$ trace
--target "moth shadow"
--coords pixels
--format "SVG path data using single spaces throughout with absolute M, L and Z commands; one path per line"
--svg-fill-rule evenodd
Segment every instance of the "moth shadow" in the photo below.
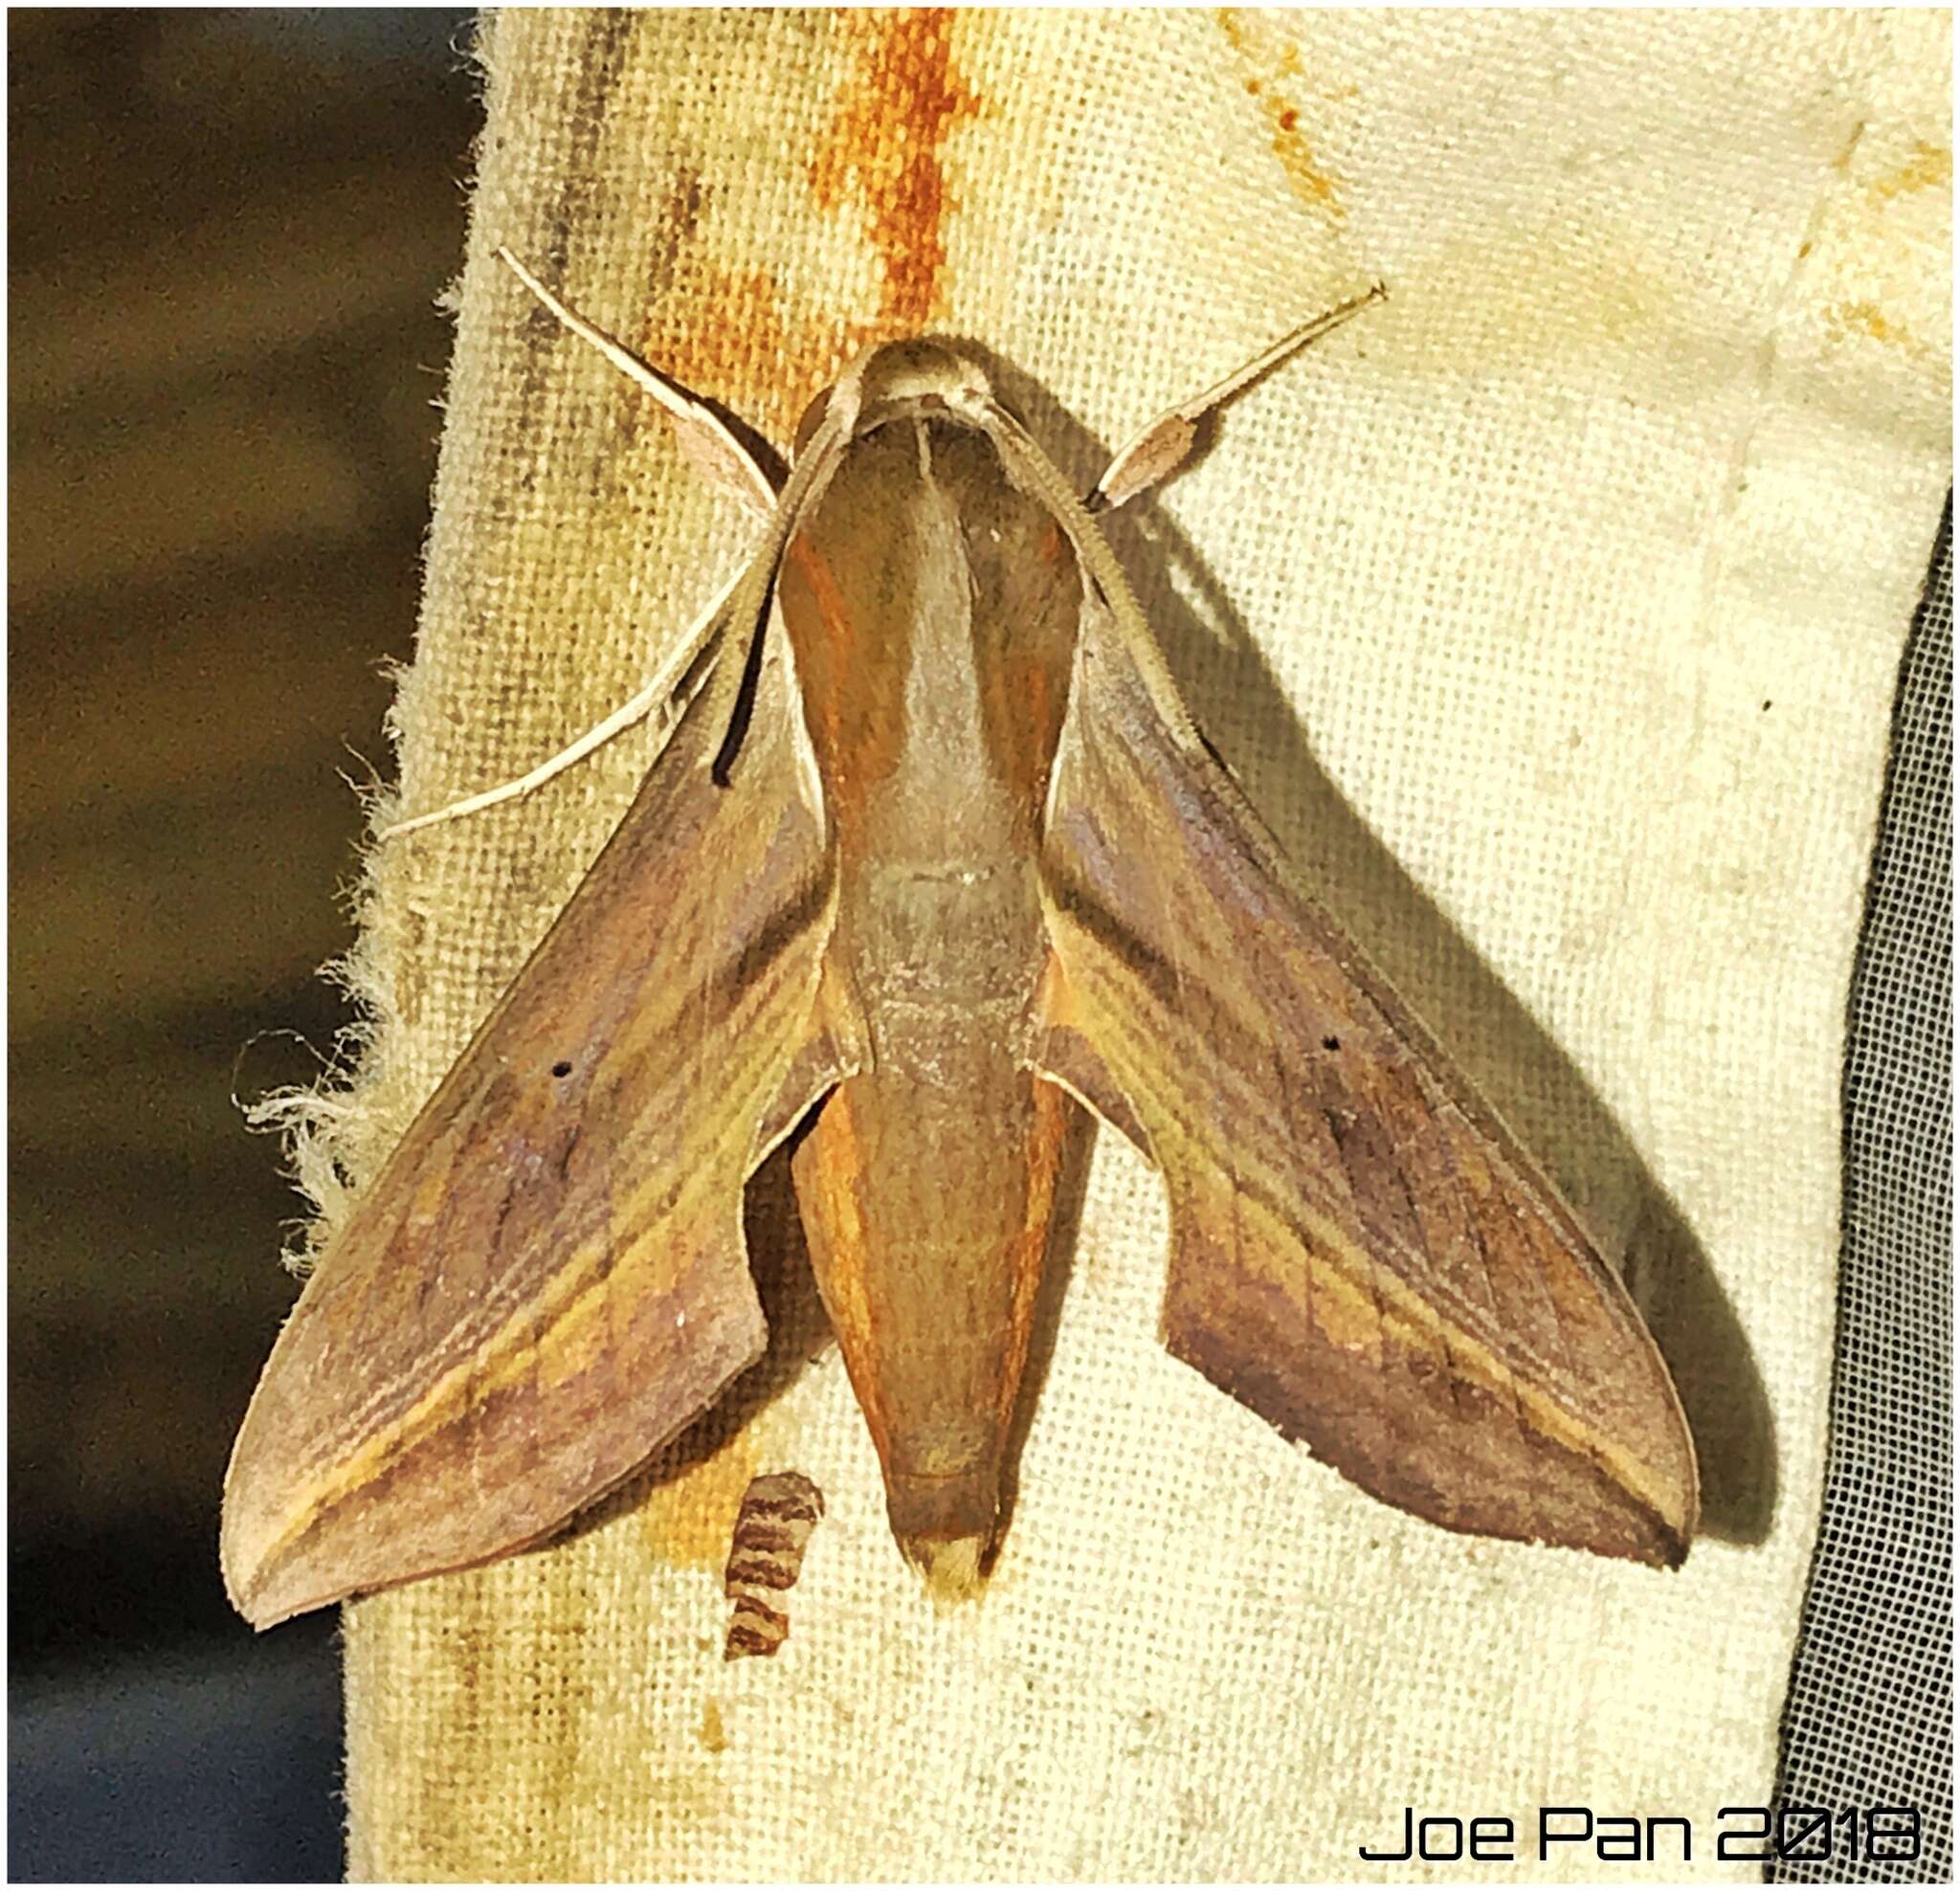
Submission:
M 1756 1356 L 1702 1245 L 1600 1097 L 1545 1030 L 1385 847 L 1318 763 L 1306 732 L 1222 584 L 1200 553 L 1148 497 L 1101 521 L 1192 713 L 1307 881 L 1409 1005 L 1440 1037 L 1465 1075 L 1541 1161 L 1627 1283 L 1674 1375 L 1701 1462 L 1704 1533 L 1741 1545 L 1764 1542 L 1775 1505 L 1778 1471 L 1771 1415 Z M 1111 452 L 1030 377 L 985 346 L 963 341 L 1046 451 L 1085 493 L 1108 463 Z M 1207 422 L 1201 456 L 1230 433 L 1230 412 Z

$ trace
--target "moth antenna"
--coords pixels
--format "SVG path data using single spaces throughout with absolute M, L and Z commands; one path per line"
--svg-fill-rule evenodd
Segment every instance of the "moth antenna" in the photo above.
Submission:
M 756 456 L 708 404 L 646 362 L 555 296 L 503 245 L 494 253 L 529 291 L 566 327 L 599 351 L 612 365 L 656 400 L 672 418 L 678 441 L 695 469 L 715 488 L 765 518 L 774 511 L 778 483 Z
M 1113 509 L 1173 476 L 1190 459 L 1201 419 L 1293 354 L 1341 325 L 1370 304 L 1387 299 L 1387 285 L 1378 279 L 1363 294 L 1352 297 L 1294 328 L 1204 391 L 1156 416 L 1115 455 L 1110 465 L 1083 503 L 1090 513 Z
M 739 568 L 685 631 L 673 655 L 634 697 L 567 746 L 523 775 L 458 800 L 427 813 L 390 823 L 375 831 L 377 842 L 480 812 L 528 793 L 595 751 L 629 727 L 645 719 L 661 701 L 671 699 L 682 686 L 744 574 Z

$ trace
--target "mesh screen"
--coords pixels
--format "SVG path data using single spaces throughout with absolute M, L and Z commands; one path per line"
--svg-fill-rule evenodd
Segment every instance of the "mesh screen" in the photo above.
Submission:
M 1838 1340 L 1825 1505 L 1784 1726 L 1782 1842 L 1793 1854 L 1768 1871 L 1771 1881 L 1949 1881 L 1951 1875 L 1951 1194 L 1950 1016 L 1951 498 L 1902 671 L 1885 795 L 1853 995 L 1845 1092 L 1846 1157 Z M 1918 1812 L 1917 1857 L 1907 1836 L 1906 1808 Z M 1800 1807 L 1837 1814 L 1828 1827 L 1801 1815 Z

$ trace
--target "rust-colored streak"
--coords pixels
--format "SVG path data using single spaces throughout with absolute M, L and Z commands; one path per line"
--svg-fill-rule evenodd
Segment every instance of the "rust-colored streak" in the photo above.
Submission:
M 1027 1123 L 1024 1147 L 1028 1185 L 1021 1233 L 1013 1245 L 1011 1260 L 1013 1290 L 1010 1364 L 1002 1382 L 1003 1402 L 996 1416 L 1003 1435 L 1010 1429 L 1032 1338 L 1035 1317 L 1049 1244 L 1053 1237 L 1056 1190 L 1072 1123 L 1068 1102 L 1062 1092 L 1043 1079 L 1029 1077 L 1034 1108 Z
M 1019 715 L 1001 718 L 1009 779 L 1019 800 L 1029 808 L 1032 824 L 1044 798 L 1066 703 L 1069 647 L 1065 637 L 1043 640 L 1026 638 L 1006 650 L 1002 679 L 1009 702 Z M 1027 592 L 1030 612 L 1043 611 L 1043 620 L 1059 626 L 1068 624 L 1067 590 L 1074 571 L 1071 546 L 1058 524 L 1048 519 L 1041 523 Z
M 860 1372 L 860 1362 L 876 1355 L 879 1326 L 865 1269 L 868 1223 L 864 1187 L 868 1153 L 862 1108 L 869 1087 L 858 1079 L 841 1083 L 827 1101 L 795 1158 L 796 1190 L 808 1236 L 825 1244 L 826 1266 L 819 1278 L 825 1304 L 858 1401 L 881 1461 L 889 1456 L 891 1428 L 880 1383 Z
M 956 122 L 980 111 L 982 101 L 958 74 L 950 54 L 955 9 L 844 11 L 841 28 L 859 39 L 856 71 L 843 89 L 835 118 L 810 167 L 811 185 L 820 206 L 834 211 L 854 195 L 863 205 L 868 234 L 883 264 L 884 278 L 880 316 L 887 333 L 914 332 L 929 324 L 940 310 L 941 280 L 947 258 L 942 223 L 953 204 L 941 153 L 945 141 Z
M 822 754 L 841 757 L 845 748 L 846 681 L 861 658 L 860 639 L 831 567 L 806 532 L 795 536 L 786 547 L 784 575 L 779 582 L 785 612 L 802 636 L 795 639 L 799 661 L 809 669 L 815 687 L 806 684 L 806 715 L 818 724 L 813 733 Z M 868 762 L 870 758 L 853 754 L 851 761 Z M 883 768 L 873 772 L 889 773 L 889 759 Z
M 1214 16 L 1240 64 L 1261 68 L 1241 80 L 1247 94 L 1258 100 L 1268 125 L 1270 145 L 1297 196 L 1336 222 L 1345 221 L 1346 211 L 1338 196 L 1337 179 L 1319 162 L 1301 128 L 1302 113 L 1281 89 L 1281 80 L 1296 77 L 1303 67 L 1299 47 L 1288 40 L 1275 53 L 1270 45 L 1271 29 L 1249 29 L 1238 9 L 1218 9 Z
M 686 387 L 724 406 L 781 444 L 787 441 L 798 416 L 817 392 L 832 384 L 869 336 L 863 325 L 827 314 L 805 320 L 792 319 L 770 274 L 761 269 L 718 275 L 684 300 L 689 312 L 683 327 L 668 326 L 673 299 L 656 304 L 639 346 L 647 358 Z
M 683 283 L 686 248 L 702 213 L 705 196 L 697 179 L 680 178 L 663 211 L 650 266 L 655 290 L 640 351 L 686 387 L 724 405 L 783 446 L 808 404 L 870 344 L 918 333 L 940 313 L 947 255 L 942 226 L 953 204 L 941 151 L 954 123 L 980 111 L 982 101 L 958 74 L 951 57 L 951 10 L 842 11 L 839 30 L 855 41 L 853 70 L 808 169 L 813 195 L 826 211 L 857 202 L 884 274 L 877 311 L 793 308 L 768 270 L 712 272 L 706 281 Z

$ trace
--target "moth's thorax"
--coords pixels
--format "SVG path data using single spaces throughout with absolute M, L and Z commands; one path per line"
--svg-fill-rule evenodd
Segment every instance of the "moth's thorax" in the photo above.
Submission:
M 1065 706 L 1083 588 L 1072 546 L 1046 508 L 1009 482 L 995 443 L 982 429 L 948 415 L 913 412 L 870 428 L 845 448 L 823 493 L 787 548 L 779 590 L 827 809 L 849 875 L 854 858 L 912 862 L 955 875 L 1010 858 L 1024 862 L 1036 833 Z

